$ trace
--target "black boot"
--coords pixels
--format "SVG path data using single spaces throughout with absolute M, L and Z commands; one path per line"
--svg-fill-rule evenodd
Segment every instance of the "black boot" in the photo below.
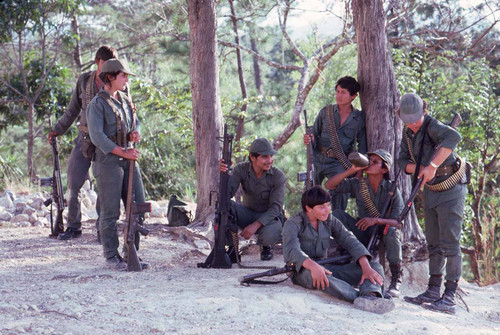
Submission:
M 413 304 L 420 305 L 424 303 L 430 303 L 435 301 L 440 298 L 440 291 L 442 280 L 442 275 L 430 275 L 429 281 L 427 290 L 423 293 L 415 297 L 411 297 L 405 296 L 403 301 L 409 302 Z
M 260 256 L 261 260 L 266 261 L 268 261 L 272 259 L 273 257 L 272 247 L 270 246 L 261 246 L 261 252 Z
M 77 229 L 72 227 L 68 227 L 64 233 L 59 234 L 58 239 L 61 240 L 67 240 L 81 237 L 82 233 L 82 231 L 81 229 Z
M 455 314 L 455 305 L 454 297 L 458 286 L 458 282 L 450 281 L 445 281 L 445 290 L 441 298 L 429 304 L 424 304 L 423 307 L 430 310 L 442 312 L 450 314 Z
M 389 266 L 391 273 L 391 282 L 387 290 L 387 294 L 388 293 L 393 297 L 399 297 L 399 292 L 402 281 L 401 279 L 402 275 L 402 273 L 401 264 L 389 264 Z

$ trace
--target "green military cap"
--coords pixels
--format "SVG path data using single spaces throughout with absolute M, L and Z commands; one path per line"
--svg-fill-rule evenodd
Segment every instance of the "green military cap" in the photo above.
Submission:
M 417 94 L 411 93 L 407 93 L 401 98 L 400 107 L 400 117 L 405 124 L 417 122 L 422 117 L 423 113 L 423 101 Z
M 135 76 L 136 74 L 132 73 L 129 69 L 126 62 L 123 62 L 115 58 L 113 58 L 108 60 L 103 64 L 102 71 L 100 72 L 104 73 L 115 72 L 119 71 L 127 74 Z
M 255 140 L 254 140 L 251 145 L 249 151 L 251 153 L 256 153 L 262 155 L 274 155 L 278 152 L 273 148 L 272 144 L 266 139 L 264 138 L 259 138 Z
M 373 155 L 372 154 L 379 156 L 387 165 L 389 170 L 390 170 L 393 163 L 392 155 L 387 151 L 383 149 L 377 149 L 376 151 L 366 153 L 369 155 Z

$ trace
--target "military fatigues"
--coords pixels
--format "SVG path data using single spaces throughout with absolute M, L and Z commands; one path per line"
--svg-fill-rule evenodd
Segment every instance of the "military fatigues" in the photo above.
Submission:
M 115 112 L 101 96 L 97 95 L 90 104 L 87 111 L 88 125 L 91 138 L 96 147 L 95 159 L 93 165 L 93 172 L 96 179 L 100 198 L 100 220 L 99 229 L 105 258 L 110 258 L 118 255 L 118 249 L 119 243 L 116 223 L 120 215 L 120 199 L 126 196 L 129 167 L 129 161 L 111 153 L 117 144 L 110 138 L 116 138 L 117 132 L 117 123 Z M 109 97 L 120 112 L 125 123 L 127 135 L 133 130 L 138 130 L 138 119 L 135 120 L 136 128 L 132 130 L 132 112 L 129 106 L 123 99 L 119 100 Z M 139 167 L 135 162 L 134 171 L 134 190 L 143 187 Z M 135 198 L 136 202 L 144 202 L 139 193 Z M 138 243 L 138 239 L 136 234 L 136 248 Z M 103 89 L 100 91 L 110 95 Z
M 82 144 L 84 136 L 83 132 L 79 131 L 77 136 L 73 142 L 74 146 L 71 152 L 68 162 L 68 187 L 70 192 L 70 196 L 68 200 L 68 221 L 67 226 L 78 230 L 81 230 L 81 208 L 79 198 L 78 199 L 80 190 L 88 176 L 88 171 L 90 167 L 91 163 L 90 159 L 83 156 L 82 151 Z M 86 93 L 86 89 L 88 81 L 95 76 L 96 70 L 80 74 L 69 105 L 62 118 L 58 121 L 53 130 L 57 133 L 58 136 L 64 134 L 78 117 L 80 117 L 80 124 L 86 126 L 87 122 L 85 111 L 87 107 L 87 101 L 91 100 L 93 96 L 87 98 Z M 93 87 L 93 91 L 97 93 L 98 89 L 94 80 Z
M 315 184 L 320 185 L 325 177 L 329 178 L 346 170 L 337 159 L 329 157 L 324 154 L 324 150 L 332 147 L 328 130 L 326 112 L 328 106 L 324 106 L 320 111 L 312 127 L 312 132 L 315 140 L 312 142 L 314 154 L 314 162 L 316 169 Z M 365 117 L 364 112 L 353 108 L 353 110 L 345 122 L 340 127 L 340 116 L 338 106 L 334 104 L 334 118 L 338 136 L 342 149 L 346 155 L 353 151 L 357 141 L 358 147 L 358 152 L 365 154 L 367 150 L 365 123 Z M 348 194 L 343 194 L 330 192 L 332 196 L 332 208 L 345 210 L 347 206 Z
M 285 262 L 294 264 L 296 271 L 292 277 L 293 283 L 309 289 L 314 289 L 310 272 L 301 265 L 308 258 L 318 260 L 327 256 L 327 251 L 330 241 L 332 235 L 338 243 L 345 247 L 356 261 L 363 256 L 371 257 L 368 251 L 356 238 L 352 233 L 345 228 L 339 220 L 330 215 L 326 221 L 318 221 L 317 231 L 311 224 L 305 212 L 301 212 L 289 219 L 285 224 L 283 230 L 283 250 Z M 325 292 L 338 298 L 351 302 L 359 296 L 371 292 L 376 292 L 382 296 L 382 286 L 374 284 L 369 280 L 365 280 L 359 288 L 359 292 L 353 287 L 359 284 L 363 272 L 357 262 L 344 265 L 324 265 L 333 275 L 327 275 L 329 286 L 325 288 Z M 382 266 L 375 262 L 369 262 L 372 268 L 384 277 Z
M 239 163 L 235 165 L 230 179 L 231 191 L 231 198 L 235 194 L 241 184 L 243 195 L 242 204 L 238 204 L 232 200 L 231 205 L 236 214 L 236 224 L 242 229 L 257 220 L 263 225 L 257 232 L 259 245 L 268 246 L 273 246 L 280 237 L 282 229 L 283 205 L 284 201 L 286 177 L 281 170 L 273 166 L 258 179 L 255 174 L 250 161 Z
M 449 190 L 440 192 L 434 192 L 425 187 L 423 192 L 424 200 L 425 224 L 425 233 L 428 245 L 429 257 L 429 269 L 430 275 L 442 275 L 444 270 L 446 258 L 446 281 L 458 281 L 461 275 L 462 261 L 460 246 L 460 239 L 465 201 L 467 190 L 466 185 L 459 183 Z M 454 150 L 461 139 L 460 134 L 454 129 L 444 124 L 427 114 L 424 119 L 424 124 L 416 134 L 409 129 L 406 130 L 415 158 L 420 154 L 421 143 L 424 137 L 422 166 L 428 166 L 433 155 L 435 145 L 441 143 L 442 147 Z M 406 165 L 413 162 L 409 152 L 407 143 L 403 135 L 398 163 L 405 172 Z M 453 151 L 440 166 L 454 166 L 457 161 L 457 156 Z M 445 181 L 449 176 L 436 177 L 434 184 Z M 427 129 L 428 136 L 424 136 L 425 122 L 429 122 Z
M 356 202 L 358 210 L 358 219 L 355 219 L 344 211 L 338 209 L 333 211 L 333 215 L 341 221 L 347 229 L 353 232 L 358 239 L 364 246 L 368 246 L 370 238 L 377 225 L 371 227 L 364 231 L 357 228 L 355 224 L 360 219 L 366 217 L 372 217 L 360 192 L 360 178 L 346 178 L 337 186 L 334 192 L 345 193 L 349 193 L 356 198 Z M 400 264 L 402 260 L 401 233 L 398 228 L 390 227 L 386 235 L 383 236 L 383 240 L 386 247 L 387 260 L 392 264 Z M 383 207 L 390 191 L 392 182 L 383 178 L 375 194 L 367 181 L 368 189 L 371 198 L 375 206 L 379 212 L 383 210 Z M 389 217 L 386 218 L 396 219 L 402 211 L 404 207 L 402 197 L 397 189 L 391 204 Z

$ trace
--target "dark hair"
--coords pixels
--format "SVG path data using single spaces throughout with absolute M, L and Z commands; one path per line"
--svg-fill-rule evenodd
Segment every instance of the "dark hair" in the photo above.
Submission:
M 114 71 L 112 72 L 102 72 L 99 74 L 99 78 L 101 79 L 104 84 L 109 86 L 111 85 L 111 81 L 109 80 L 109 76 L 116 78 L 121 71 Z
M 340 87 L 348 90 L 351 96 L 352 96 L 359 92 L 360 90 L 360 86 L 358 82 L 354 78 L 349 76 L 347 76 L 340 78 L 337 82 L 335 88 Z
M 389 170 L 389 168 L 387 164 L 383 159 L 382 162 L 381 167 L 387 169 L 387 171 L 388 172 L 384 173 L 384 179 L 390 179 Z
M 320 205 L 331 202 L 331 195 L 325 190 L 320 186 L 317 185 L 303 192 L 301 200 L 302 209 L 306 212 L 306 206 L 312 208 L 317 205 Z
M 261 154 L 253 152 L 250 152 L 249 155 L 248 160 L 249 158 L 250 163 L 251 162 L 251 158 L 249 157 L 253 156 L 255 158 L 259 158 L 257 157 L 261 156 Z
M 114 48 L 110 46 L 104 45 L 105 46 L 101 46 L 96 53 L 95 58 L 95 60 L 101 60 L 99 59 L 106 61 L 113 58 L 118 58 L 118 54 L 115 48 Z

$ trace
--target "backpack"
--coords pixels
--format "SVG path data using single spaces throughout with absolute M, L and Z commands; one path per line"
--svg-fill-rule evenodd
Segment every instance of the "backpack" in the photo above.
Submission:
M 169 198 L 167 213 L 168 225 L 173 227 L 182 226 L 186 226 L 191 222 L 192 218 L 191 212 L 187 208 L 187 204 L 179 200 L 176 195 L 171 195 L 170 200 Z

